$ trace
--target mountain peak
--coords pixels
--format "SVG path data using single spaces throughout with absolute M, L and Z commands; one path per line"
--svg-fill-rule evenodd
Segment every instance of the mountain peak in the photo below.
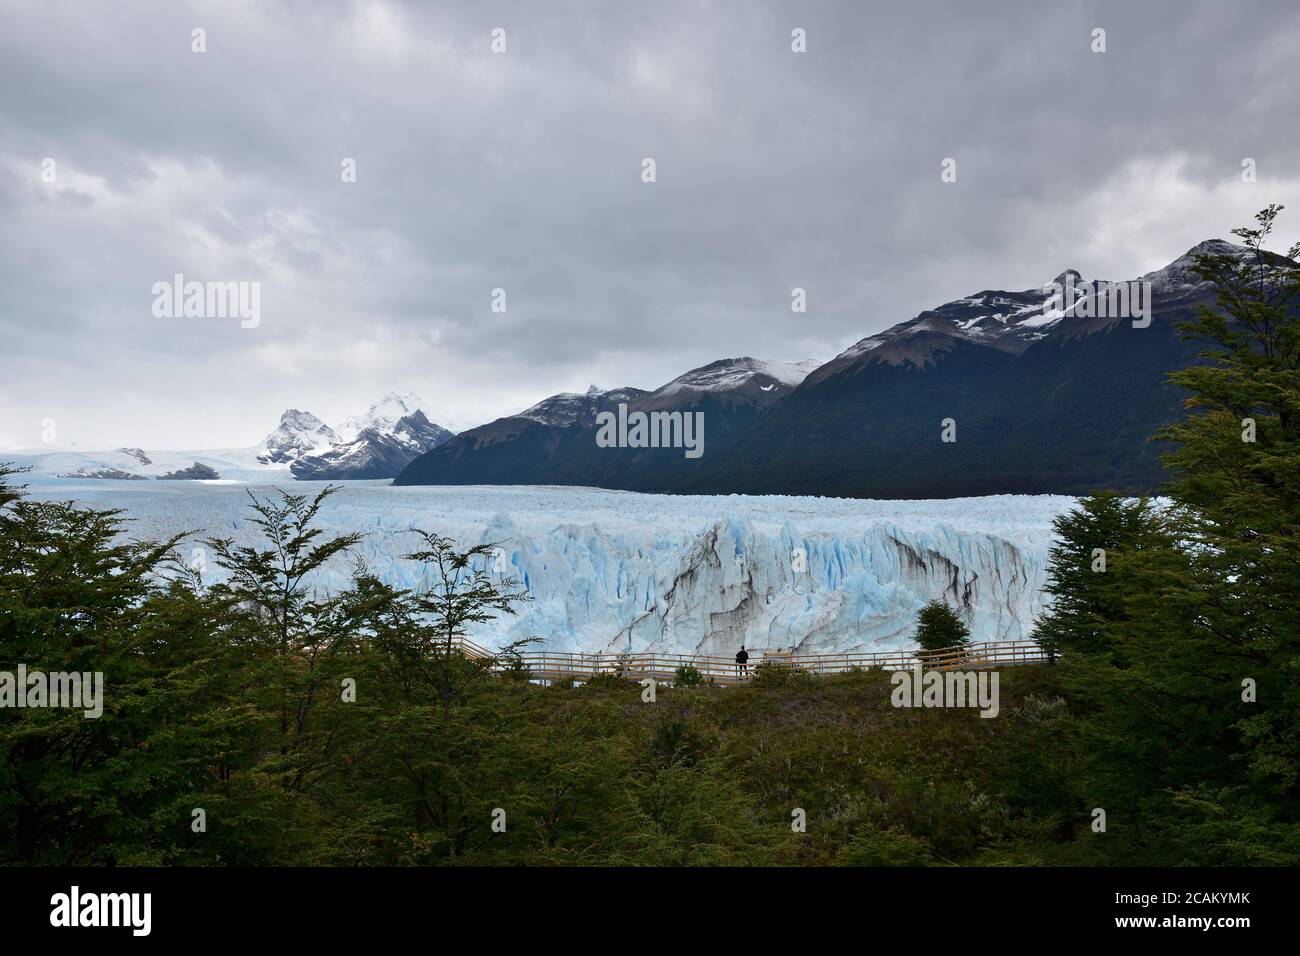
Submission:
M 741 357 L 721 359 L 682 374 L 657 390 L 658 394 L 668 394 L 684 390 L 707 391 L 726 391 L 744 385 L 757 376 L 791 387 L 798 386 L 815 366 L 810 359 L 799 363 L 790 363 L 761 360 L 748 356 Z
M 1198 290 L 1207 285 L 1207 281 L 1194 269 L 1199 255 L 1230 255 L 1239 257 L 1250 253 L 1246 247 L 1221 239 L 1207 239 L 1197 244 L 1164 267 L 1139 277 L 1139 281 L 1150 281 L 1152 290 L 1168 295 L 1182 294 Z
M 294 408 L 284 410 L 279 420 L 280 425 L 293 425 L 309 427 L 323 426 L 323 421 L 311 413 Z
M 371 405 L 365 414 L 347 418 L 334 428 L 338 441 L 345 444 L 355 440 L 366 428 L 378 428 L 382 430 L 390 430 L 402 418 L 423 407 L 423 400 L 413 393 L 401 393 L 390 391 Z
M 403 406 L 415 396 L 390 396 L 372 406 L 373 419 L 351 441 L 336 443 L 326 450 L 298 458 L 289 466 L 295 478 L 302 480 L 369 479 L 394 477 L 415 458 L 452 438 L 451 432 L 431 422 L 419 407 L 389 423 L 382 416 L 396 405 L 388 399 L 396 397 Z
M 1045 287 L 1053 285 L 1062 286 L 1069 284 L 1077 285 L 1083 282 L 1082 274 L 1076 269 L 1068 268 L 1059 274 L 1049 283 Z
M 372 411 L 378 407 L 392 405 L 400 405 L 417 406 L 421 404 L 421 399 L 413 393 L 401 393 L 394 391 L 389 391 L 383 395 L 383 397 L 371 405 Z
M 1245 246 L 1239 245 L 1226 240 L 1216 238 L 1204 240 L 1187 251 L 1180 259 L 1185 259 L 1200 254 L 1239 254 L 1248 251 Z
M 263 442 L 263 451 L 256 457 L 265 464 L 281 464 L 330 444 L 336 439 L 335 433 L 312 413 L 292 408 L 282 413 L 279 423 Z

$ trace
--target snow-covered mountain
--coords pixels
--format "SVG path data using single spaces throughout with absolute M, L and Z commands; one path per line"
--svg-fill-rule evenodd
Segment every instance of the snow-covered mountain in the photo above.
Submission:
M 726 391 L 740 388 L 755 380 L 760 383 L 769 380 L 793 387 L 799 384 L 812 371 L 821 364 L 814 359 L 796 363 L 771 362 L 747 357 L 720 360 L 685 373 L 656 390 L 656 394 L 672 394 L 687 391 Z
M 1198 254 L 1246 256 L 1248 249 L 1217 238 L 1199 243 L 1160 269 L 1131 280 L 1086 279 L 1072 268 L 1029 290 L 986 289 L 940 305 L 857 341 L 816 369 L 744 358 L 724 359 L 691 371 L 627 403 L 630 411 L 689 411 L 703 413 L 703 453 L 687 459 L 675 449 L 600 446 L 594 416 L 608 393 L 553 396 L 524 413 L 472 429 L 416 460 L 397 479 L 397 484 L 567 484 L 682 494 L 821 494 L 866 497 L 941 497 L 1006 493 L 1083 493 L 1101 486 L 1149 492 L 1164 479 L 1159 448 L 1149 438 L 1184 413 L 1180 394 L 1168 383 L 1168 372 L 1202 361 L 1199 346 L 1182 338 L 1178 325 L 1213 300 L 1212 290 L 1194 270 Z M 955 423 L 957 441 L 940 440 L 945 421 Z M 1260 263 L 1267 270 L 1286 262 L 1273 255 Z
M 370 406 L 366 413 L 348 418 L 334 427 L 335 437 L 332 444 L 345 445 L 355 441 L 366 429 L 374 429 L 382 433 L 392 433 L 399 421 L 417 411 L 423 411 L 427 414 L 428 410 L 421 399 L 413 393 L 400 394 L 395 392 L 389 392 Z
M 265 464 L 288 463 L 303 455 L 326 449 L 339 441 L 336 432 L 313 414 L 295 409 L 289 409 L 284 412 L 277 427 L 268 435 L 263 444 L 263 451 L 256 457 Z
M 647 394 L 644 390 L 633 388 L 602 390 L 593 384 L 585 393 L 559 393 L 549 397 L 510 418 L 524 419 L 548 426 L 567 427 L 576 424 L 589 424 L 594 421 L 597 413 L 613 403 L 635 401 Z
M 329 450 L 300 457 L 291 463 L 290 470 L 294 477 L 301 480 L 324 479 L 367 479 L 395 477 L 411 460 L 454 437 L 452 432 L 429 421 L 423 412 L 418 409 L 388 425 L 378 417 L 374 423 L 363 428 L 351 442 L 334 444 Z
M 365 414 L 347 419 L 338 429 L 332 429 L 312 413 L 298 409 L 286 409 L 273 431 L 259 444 L 250 448 L 185 451 L 158 451 L 126 446 L 108 451 L 17 452 L 1 458 L 30 469 L 31 474 L 57 478 L 111 480 L 156 479 L 251 482 L 302 476 L 336 479 L 393 477 L 416 456 L 448 440 L 454 434 L 428 420 L 417 395 L 389 393 L 371 406 Z M 340 431 L 351 439 L 342 441 Z
M 1199 254 L 1244 257 L 1250 252 L 1244 247 L 1219 238 L 1199 243 L 1161 269 L 1122 282 L 1100 279 L 1085 279 L 1077 269 L 1066 269 L 1040 287 L 1019 291 L 986 290 L 944 304 L 859 341 L 808 376 L 809 385 L 815 385 L 861 363 L 924 366 L 933 363 L 940 352 L 949 351 L 957 343 L 962 342 L 1019 355 L 1035 344 L 1051 337 L 1093 331 L 1110 324 L 1115 318 L 1097 318 L 1092 304 L 1120 285 L 1149 283 L 1152 295 L 1159 295 L 1164 310 L 1209 295 L 1209 284 L 1193 270 Z M 1080 293 L 1080 298 L 1065 308 L 1059 290 L 1068 284 Z
M 180 469 L 157 476 L 159 480 L 176 480 L 207 481 L 218 480 L 222 476 L 212 467 L 196 461 L 189 467 Z
M 1083 298 L 1094 298 L 1115 284 L 1107 280 L 1086 279 L 1075 269 L 1066 269 L 1040 287 L 1020 291 L 986 290 L 941 305 L 859 341 L 807 376 L 811 384 L 826 380 L 864 361 L 875 364 L 926 366 L 934 363 L 939 354 L 962 342 L 1017 355 L 1059 330 L 1063 322 L 1078 318 L 1079 301 L 1064 309 L 1060 289 L 1072 285 Z
M 811 361 L 784 363 L 743 357 L 718 360 L 685 373 L 651 391 L 628 387 L 603 390 L 594 385 L 585 393 L 559 393 L 521 412 L 466 431 L 417 459 L 396 477 L 399 484 L 444 483 L 471 483 L 550 484 L 603 484 L 602 468 L 611 462 L 606 449 L 598 449 L 591 438 L 598 414 L 626 405 L 629 412 L 699 412 L 707 417 L 709 435 L 721 435 L 742 425 L 789 394 L 818 363 Z M 645 459 L 624 458 L 623 467 L 644 472 Z
M 1209 239 L 1201 242 L 1161 269 L 1140 276 L 1138 281 L 1150 281 L 1154 291 L 1173 298 L 1195 297 L 1206 293 L 1210 284 L 1193 270 L 1199 255 L 1226 256 L 1242 259 L 1252 255 L 1246 247 L 1221 239 Z M 1270 268 L 1281 263 L 1281 257 L 1271 253 L 1260 253 L 1264 264 Z
M 719 360 L 687 372 L 652 391 L 629 387 L 604 390 L 593 384 L 585 393 L 558 393 L 509 418 L 522 418 L 550 426 L 562 427 L 593 422 L 597 413 L 625 402 L 633 409 L 662 408 L 689 404 L 709 395 L 729 400 L 765 404 L 796 386 L 821 363 L 814 360 L 792 363 L 765 361 L 746 357 Z
M 720 360 L 682 374 L 651 393 L 636 407 L 647 410 L 669 408 L 696 402 L 706 396 L 715 396 L 730 402 L 763 405 L 769 404 L 791 391 L 822 363 L 814 360 L 791 363 L 758 360 L 747 356 Z

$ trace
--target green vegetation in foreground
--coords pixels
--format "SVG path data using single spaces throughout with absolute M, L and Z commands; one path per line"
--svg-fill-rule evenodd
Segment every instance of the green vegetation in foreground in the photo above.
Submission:
M 894 709 L 889 674 L 868 671 L 823 678 L 762 666 L 751 685 L 721 689 L 687 668 L 649 704 L 638 686 L 610 674 L 581 687 L 533 685 L 512 646 L 498 674 L 448 648 L 477 622 L 511 611 L 526 595 L 477 571 L 488 545 L 463 552 L 437 534 L 413 534 L 411 558 L 427 566 L 429 586 L 418 594 L 389 588 L 359 565 L 344 592 L 320 596 L 309 587 L 313 569 L 346 553 L 354 536 L 326 537 L 313 520 L 329 493 L 251 502 L 264 542 L 258 549 L 209 538 L 205 547 L 229 579 L 211 587 L 173 555 L 177 542 L 123 543 L 121 514 L 30 500 L 0 474 L 0 670 L 104 671 L 107 691 L 100 720 L 64 709 L 0 709 L 0 861 L 9 864 L 319 864 L 1060 865 L 1292 864 L 1300 862 L 1300 344 L 1298 247 L 1282 258 L 1262 251 L 1279 208 L 1270 207 L 1238 235 L 1253 252 L 1245 261 L 1207 255 L 1200 265 L 1220 291 L 1219 305 L 1183 330 L 1207 344 L 1206 364 L 1171 376 L 1189 395 L 1189 415 L 1159 437 L 1173 443 L 1169 507 L 1099 493 L 1059 520 L 1050 569 L 1052 606 L 1038 637 L 1061 655 L 1057 665 L 1003 670 L 999 716 L 983 720 L 975 709 Z M 794 809 L 806 811 L 806 833 L 791 829 Z M 1106 832 L 1093 831 L 1094 809 L 1105 810 Z M 505 810 L 505 833 L 491 829 L 496 809 Z

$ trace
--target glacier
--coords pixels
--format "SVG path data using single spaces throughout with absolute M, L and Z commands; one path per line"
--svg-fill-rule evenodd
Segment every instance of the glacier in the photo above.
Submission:
M 959 611 L 977 641 L 1026 639 L 1041 609 L 1052 518 L 1074 505 L 1071 497 L 1006 495 L 958 499 L 911 501 L 772 496 L 675 496 L 568 487 L 474 486 L 391 486 L 385 481 L 348 481 L 322 508 L 320 520 L 331 532 L 359 531 L 366 535 L 354 551 L 381 578 L 397 587 L 427 588 L 430 570 L 401 556 L 415 547 L 414 527 L 437 532 L 465 546 L 490 542 L 500 549 L 485 567 L 495 579 L 518 578 L 533 600 L 471 632 L 472 639 L 490 648 L 533 635 L 554 652 L 656 652 L 732 656 L 742 643 L 751 650 L 791 650 L 807 654 L 910 648 L 917 610 L 927 601 L 940 597 Z M 324 482 L 154 482 L 59 479 L 38 475 L 29 477 L 28 495 L 124 509 L 131 537 L 152 538 L 188 533 L 182 552 L 188 556 L 203 535 L 232 536 L 242 543 L 254 543 L 247 492 L 263 496 L 278 488 L 312 495 Z M 313 587 L 340 588 L 348 579 L 352 558 L 337 560 L 318 575 Z M 221 570 L 209 564 L 204 580 L 218 580 Z

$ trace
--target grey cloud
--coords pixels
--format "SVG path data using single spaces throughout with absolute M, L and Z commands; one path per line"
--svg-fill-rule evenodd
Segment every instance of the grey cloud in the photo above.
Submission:
M 1136 275 L 1235 225 L 1265 202 L 1295 200 L 1300 127 L 1293 118 L 1300 11 L 1291 3 L 1170 3 L 684 3 L 626 4 L 124 3 L 100 11 L 72 1 L 6 4 L 0 46 L 0 317 L 6 341 L 0 444 L 34 444 L 41 417 L 56 409 L 80 445 L 251 445 L 288 405 L 341 419 L 391 388 L 424 394 L 442 422 L 460 428 L 586 384 L 656 386 L 685 369 L 727 355 L 826 359 L 850 343 L 934 304 L 990 286 L 1027 288 L 1070 266 L 1106 276 Z M 192 278 L 261 280 L 264 322 L 257 328 L 151 319 L 148 289 L 178 271 Z M 1242 156 L 1259 160 L 1260 182 L 1234 188 Z M 811 312 L 791 321 L 791 287 L 807 288 Z M 59 161 L 58 188 L 39 183 L 39 161 Z M 958 184 L 939 184 L 939 161 L 958 159 Z M 808 30 L 808 54 L 789 52 L 792 27 Z M 487 49 L 492 27 L 507 29 L 507 55 Z M 207 29 L 208 53 L 189 52 L 190 29 Z M 657 159 L 658 183 L 639 182 L 642 157 Z M 358 183 L 340 183 L 342 158 L 358 160 Z M 493 287 L 507 289 L 508 313 L 488 310 Z M 1089 51 L 1092 28 L 1107 29 L 1108 52 Z

